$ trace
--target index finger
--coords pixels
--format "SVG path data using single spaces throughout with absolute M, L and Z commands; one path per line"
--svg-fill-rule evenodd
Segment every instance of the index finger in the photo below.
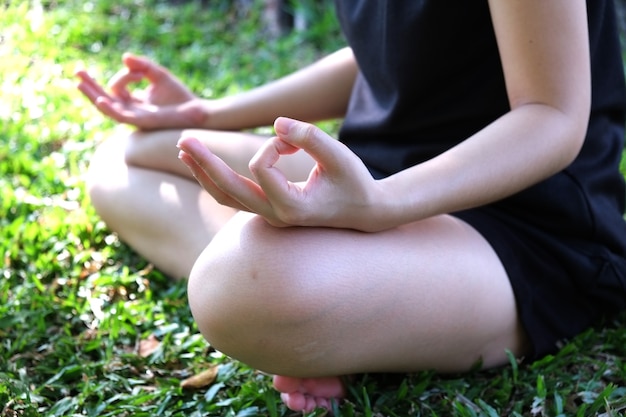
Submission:
M 286 202 L 297 197 L 298 188 L 291 183 L 280 169 L 275 166 L 276 163 L 282 155 L 288 155 L 297 152 L 299 149 L 277 137 L 273 137 L 265 142 L 249 163 L 250 170 L 270 201 L 278 202 L 279 201 Z
M 129 101 L 131 99 L 131 95 L 127 88 L 128 84 L 140 82 L 144 78 L 144 74 L 140 72 L 132 71 L 126 70 L 128 69 L 124 69 L 117 72 L 111 79 L 108 84 L 110 89 L 113 94 L 125 101 Z
M 123 56 L 123 62 L 130 72 L 139 73 L 146 77 L 151 83 L 156 83 L 164 76 L 169 73 L 166 69 L 148 58 L 143 56 L 138 56 L 127 52 Z
M 274 126 L 279 138 L 287 144 L 303 150 L 311 156 L 317 162 L 319 167 L 331 175 L 336 175 L 345 171 L 349 160 L 346 159 L 346 153 L 347 147 L 316 126 L 311 124 L 283 117 L 276 118 Z

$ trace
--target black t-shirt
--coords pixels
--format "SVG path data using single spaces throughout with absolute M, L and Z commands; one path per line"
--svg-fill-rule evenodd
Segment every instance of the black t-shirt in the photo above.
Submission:
M 360 68 L 346 117 L 339 136 L 367 165 L 374 176 L 383 177 L 434 157 L 467 138 L 510 110 L 498 51 L 487 0 L 335 0 L 340 22 Z M 520 193 L 491 205 L 496 210 L 553 234 L 602 243 L 615 253 L 626 254 L 626 227 L 622 217 L 625 201 L 623 178 L 619 171 L 624 135 L 626 92 L 613 0 L 590 0 L 587 2 L 592 66 L 592 111 L 586 140 L 579 156 L 566 170 Z

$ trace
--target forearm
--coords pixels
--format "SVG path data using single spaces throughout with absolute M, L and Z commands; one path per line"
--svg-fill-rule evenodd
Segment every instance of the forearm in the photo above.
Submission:
M 357 66 L 350 48 L 345 48 L 303 69 L 278 80 L 244 93 L 211 101 L 209 113 L 204 127 L 212 129 L 235 130 L 271 125 L 278 116 L 285 116 L 310 122 L 341 117 L 345 114 L 357 70 Z
M 581 115 L 574 117 L 549 106 L 538 104 L 528 104 L 508 113 L 459 145 L 431 160 L 401 172 L 382 181 L 387 194 L 397 197 L 386 210 L 398 225 L 435 215 L 448 213 L 484 205 L 507 197 L 535 184 L 568 166 L 578 154 L 584 138 L 587 118 Z
M 490 0 L 489 5 L 502 65 L 511 110 L 498 119 L 455 147 L 433 159 L 391 177 L 382 183 L 383 189 L 392 191 L 390 195 L 401 196 L 389 210 L 403 223 L 431 216 L 481 206 L 507 197 L 531 186 L 565 168 L 574 160 L 582 146 L 589 118 L 591 99 L 591 82 L 586 7 L 583 0 L 555 0 L 547 2 L 539 0 L 507 1 Z

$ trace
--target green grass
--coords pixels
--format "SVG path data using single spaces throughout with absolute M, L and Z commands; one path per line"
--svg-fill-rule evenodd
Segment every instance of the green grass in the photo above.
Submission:
M 311 31 L 271 41 L 260 35 L 258 6 L 241 16 L 224 1 L 212 1 L 209 8 L 190 1 L 173 6 L 158 0 L 107 0 L 90 2 L 62 1 L 16 2 L 0 7 L 0 416 L 291 416 L 271 388 L 269 378 L 212 350 L 199 335 L 187 307 L 185 283 L 171 282 L 109 232 L 88 203 L 82 179 L 95 145 L 119 128 L 99 115 L 76 91 L 72 74 L 77 66 L 87 66 L 105 82 L 119 67 L 120 52 L 130 50 L 153 57 L 184 79 L 199 95 L 218 96 L 249 88 L 291 71 L 342 44 L 332 12 L 318 7 Z M 362 376 L 352 385 L 350 398 L 336 410 L 340 416 L 561 416 L 626 416 L 626 334 L 623 317 L 601 330 L 590 330 L 567 345 L 559 354 L 530 365 L 519 365 L 514 361 L 502 369 L 445 377 L 426 372 L 408 376 Z M 181 388 L 181 381 L 217 364 L 218 378 L 211 386 L 192 390 Z

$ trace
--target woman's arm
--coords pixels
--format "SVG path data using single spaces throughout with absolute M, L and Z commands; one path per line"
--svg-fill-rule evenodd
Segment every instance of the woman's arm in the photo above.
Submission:
M 396 203 L 392 210 L 384 208 L 401 223 L 438 214 L 479 206 L 507 197 L 528 187 L 563 169 L 572 162 L 582 147 L 589 117 L 591 97 L 590 64 L 585 0 L 489 0 L 490 8 L 503 67 L 511 111 L 451 150 L 431 160 L 383 180 L 388 201 Z
M 108 91 L 84 70 L 79 70 L 76 75 L 80 78 L 79 89 L 103 114 L 121 123 L 127 123 L 143 130 L 153 130 L 171 128 L 200 128 L 234 130 L 271 125 L 276 117 L 287 114 L 299 119 L 314 121 L 343 116 L 346 108 L 357 71 L 357 67 L 351 49 L 345 48 L 295 73 L 256 89 L 229 97 L 212 100 L 198 98 L 179 80 L 165 68 L 146 58 L 124 53 L 123 60 L 124 66 L 110 81 Z M 137 94 L 130 92 L 129 86 L 146 79 L 149 85 L 145 92 Z
M 271 125 L 278 116 L 286 116 L 311 122 L 344 116 L 357 72 L 357 66 L 351 48 L 344 48 L 299 71 L 273 82 L 243 93 L 207 102 L 207 115 L 204 127 L 213 129 L 234 130 Z
M 489 0 L 503 67 L 511 110 L 459 145 L 430 160 L 379 181 L 373 179 L 361 161 L 347 148 L 312 125 L 282 118 L 275 122 L 277 137 L 267 141 L 249 165 L 257 183 L 237 174 L 193 138 L 183 138 L 179 141 L 180 157 L 190 168 L 200 183 L 222 204 L 257 213 L 276 226 L 298 225 L 349 228 L 371 232 L 390 228 L 429 217 L 487 204 L 514 194 L 565 168 L 576 157 L 583 143 L 589 116 L 591 95 L 590 66 L 585 0 Z M 305 184 L 291 184 L 275 165 L 281 156 L 292 153 L 303 148 L 317 163 Z

